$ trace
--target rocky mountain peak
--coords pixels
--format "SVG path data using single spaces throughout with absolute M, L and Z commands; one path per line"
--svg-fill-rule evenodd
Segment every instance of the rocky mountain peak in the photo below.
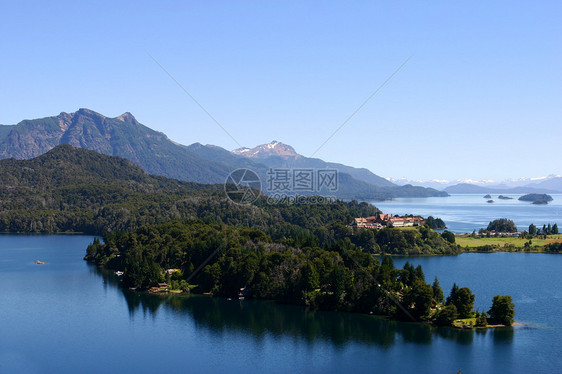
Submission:
M 117 119 L 127 123 L 138 125 L 139 123 L 133 115 L 129 112 L 126 112 L 121 115 L 115 118 Z
M 85 108 L 81 108 L 76 112 L 72 114 L 75 115 L 79 115 L 92 116 L 96 117 L 107 118 L 101 114 L 89 109 Z

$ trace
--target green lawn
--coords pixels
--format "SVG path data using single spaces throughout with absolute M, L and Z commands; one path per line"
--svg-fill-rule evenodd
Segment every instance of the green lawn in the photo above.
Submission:
M 476 323 L 476 318 L 466 318 L 464 319 L 458 319 L 453 322 L 454 327 L 455 326 L 470 325 L 474 326 Z
M 458 244 L 462 247 L 466 247 L 473 248 L 488 245 L 503 247 L 506 245 L 511 245 L 517 248 L 524 248 L 524 244 L 530 240 L 526 239 L 514 237 L 492 237 L 488 238 L 484 237 L 478 237 L 474 238 L 468 235 L 464 236 L 456 236 L 456 244 Z M 551 235 L 546 239 L 532 238 L 532 246 L 542 247 L 546 244 L 557 242 L 562 242 L 562 234 Z

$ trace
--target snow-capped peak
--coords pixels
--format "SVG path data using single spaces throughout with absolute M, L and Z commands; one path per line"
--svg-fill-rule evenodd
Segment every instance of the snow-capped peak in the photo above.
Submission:
M 275 140 L 267 144 L 263 144 L 250 149 L 246 147 L 240 148 L 232 151 L 232 153 L 243 156 L 253 158 L 264 158 L 272 156 L 291 157 L 297 157 L 299 156 L 296 152 L 292 146 L 279 142 Z

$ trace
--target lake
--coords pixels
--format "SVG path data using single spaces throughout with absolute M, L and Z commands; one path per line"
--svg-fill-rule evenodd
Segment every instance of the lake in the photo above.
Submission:
M 447 257 L 395 258 L 395 264 L 401 267 L 406 260 L 423 266 L 428 281 L 438 276 L 446 294 L 455 280 L 461 286 L 469 286 L 477 296 L 476 307 L 488 309 L 495 293 L 512 295 L 516 305 L 516 319 L 524 326 L 483 332 L 457 330 L 449 328 L 432 328 L 428 325 L 390 321 L 374 316 L 346 313 L 309 311 L 301 307 L 254 300 L 228 300 L 203 296 L 157 296 L 133 293 L 119 288 L 119 278 L 110 272 L 101 271 L 82 260 L 91 237 L 70 235 L 32 236 L 0 235 L 0 373 L 159 373 L 210 372 L 227 373 L 298 372 L 321 373 L 351 372 L 356 373 L 455 373 L 461 368 L 463 373 L 550 373 L 562 371 L 559 316 L 562 305 L 561 273 L 562 255 L 514 253 L 468 254 Z M 34 264 L 36 260 L 46 261 L 44 265 Z
M 545 205 L 534 205 L 528 202 L 516 200 L 522 195 L 503 194 L 503 195 L 514 198 L 510 200 L 497 199 L 498 195 L 492 195 L 493 203 L 488 203 L 483 194 L 476 195 L 472 194 L 459 195 L 444 197 L 420 198 L 397 198 L 393 200 L 378 202 L 370 202 L 385 213 L 404 215 L 409 214 L 419 215 L 425 217 L 431 216 L 440 218 L 444 220 L 449 230 L 456 233 L 470 233 L 474 230 L 478 231 L 481 228 L 486 228 L 489 222 L 498 218 L 508 218 L 514 221 L 519 230 L 527 230 L 530 223 L 542 227 L 543 224 L 554 223 L 562 224 L 562 194 L 551 194 L 554 200 Z

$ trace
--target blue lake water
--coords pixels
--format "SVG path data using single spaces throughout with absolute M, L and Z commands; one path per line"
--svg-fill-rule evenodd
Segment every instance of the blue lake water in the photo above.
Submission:
M 120 288 L 118 278 L 113 274 L 101 271 L 83 261 L 86 246 L 94 238 L 85 236 L 34 236 L 0 235 L 0 373 L 162 373 L 207 372 L 230 373 L 294 372 L 325 373 L 455 373 L 462 368 L 462 373 L 562 373 L 559 316 L 562 305 L 562 255 L 513 253 L 473 254 L 445 257 L 408 258 L 415 264 L 422 264 L 428 281 L 438 276 L 445 291 L 449 290 L 453 282 L 470 287 L 477 296 L 476 307 L 488 309 L 495 293 L 511 295 L 516 303 L 516 319 L 524 324 L 520 327 L 480 332 L 431 327 L 427 325 L 389 321 L 374 316 L 333 312 L 313 312 L 297 306 L 279 305 L 270 301 L 229 300 L 200 296 L 158 296 L 138 294 Z M 400 267 L 408 259 L 396 258 L 394 263 Z M 47 261 L 46 265 L 36 265 L 35 260 Z
M 552 194 L 553 201 L 546 205 L 534 205 L 530 203 L 517 200 L 521 195 L 504 194 L 504 196 L 512 197 L 512 200 L 505 200 L 497 199 L 498 195 L 492 195 L 493 203 L 488 203 L 483 194 L 476 195 L 472 194 L 460 195 L 445 197 L 421 198 L 402 198 L 381 202 L 371 202 L 385 213 L 404 215 L 409 214 L 438 217 L 444 220 L 449 230 L 458 233 L 477 231 L 481 228 L 486 228 L 490 221 L 500 218 L 507 218 L 512 219 L 520 230 L 527 230 L 531 223 L 541 227 L 543 224 L 554 223 L 562 224 L 562 194 Z

